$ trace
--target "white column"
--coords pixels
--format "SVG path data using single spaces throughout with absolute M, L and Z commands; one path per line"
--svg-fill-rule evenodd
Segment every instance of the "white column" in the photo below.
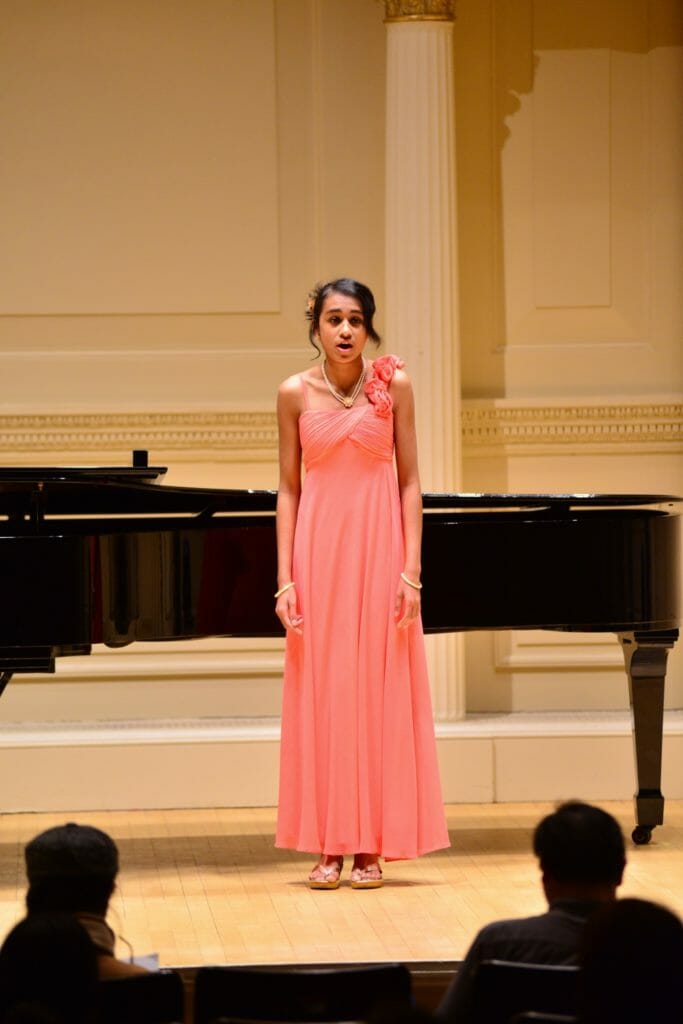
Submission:
M 387 0 L 386 267 L 386 338 L 388 350 L 402 355 L 414 385 L 422 486 L 424 491 L 457 491 L 460 481 L 460 398 L 456 228 L 455 147 L 452 0 Z M 464 715 L 464 683 L 462 643 L 455 634 L 427 638 L 435 716 L 439 720 L 452 720 Z M 455 577 L 451 582 L 454 589 L 465 584 Z

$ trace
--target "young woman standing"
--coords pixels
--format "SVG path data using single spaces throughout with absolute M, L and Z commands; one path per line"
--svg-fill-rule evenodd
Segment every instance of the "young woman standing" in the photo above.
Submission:
M 389 355 L 370 361 L 364 355 L 368 339 L 380 343 L 373 324 L 375 305 L 371 290 L 353 279 L 337 279 L 314 290 L 309 305 L 310 341 L 323 354 L 323 363 L 285 380 L 278 391 L 280 474 L 277 509 L 278 563 L 276 611 L 287 632 L 282 720 L 280 791 L 276 845 L 319 854 L 319 859 L 307 882 L 313 888 L 338 888 L 345 855 L 353 855 L 351 886 L 376 889 L 383 883 L 379 860 L 411 858 L 449 845 L 442 804 L 420 613 L 421 492 L 418 471 L 412 387 L 398 356 Z

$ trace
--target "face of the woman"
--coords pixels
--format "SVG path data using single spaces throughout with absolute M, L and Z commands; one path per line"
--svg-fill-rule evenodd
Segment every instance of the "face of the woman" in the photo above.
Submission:
M 362 308 L 357 299 L 333 291 L 324 301 L 319 321 L 318 334 L 325 356 L 331 362 L 352 362 L 361 356 L 368 339 Z

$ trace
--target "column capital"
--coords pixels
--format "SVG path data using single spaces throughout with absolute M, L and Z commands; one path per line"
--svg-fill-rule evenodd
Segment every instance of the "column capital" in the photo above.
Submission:
M 454 12 L 455 0 L 385 0 L 385 21 L 389 23 L 411 21 L 454 21 Z

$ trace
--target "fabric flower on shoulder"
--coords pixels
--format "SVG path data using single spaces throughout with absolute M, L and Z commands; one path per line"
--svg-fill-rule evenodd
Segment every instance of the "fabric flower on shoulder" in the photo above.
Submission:
M 363 388 L 370 402 L 374 405 L 376 414 L 382 417 L 387 417 L 391 414 L 393 407 L 393 401 L 387 388 L 393 377 L 396 369 L 400 369 L 405 365 L 403 360 L 394 355 L 387 355 L 375 360 L 372 367 L 373 375 Z
M 384 381 L 374 377 L 365 385 L 364 390 L 369 400 L 374 406 L 376 414 L 382 417 L 387 417 L 391 414 L 393 406 L 393 401 L 388 392 L 387 385 Z
M 403 368 L 405 364 L 401 358 L 395 355 L 388 354 L 375 360 L 373 364 L 373 375 L 378 378 L 387 383 L 391 381 L 394 375 L 395 370 Z

